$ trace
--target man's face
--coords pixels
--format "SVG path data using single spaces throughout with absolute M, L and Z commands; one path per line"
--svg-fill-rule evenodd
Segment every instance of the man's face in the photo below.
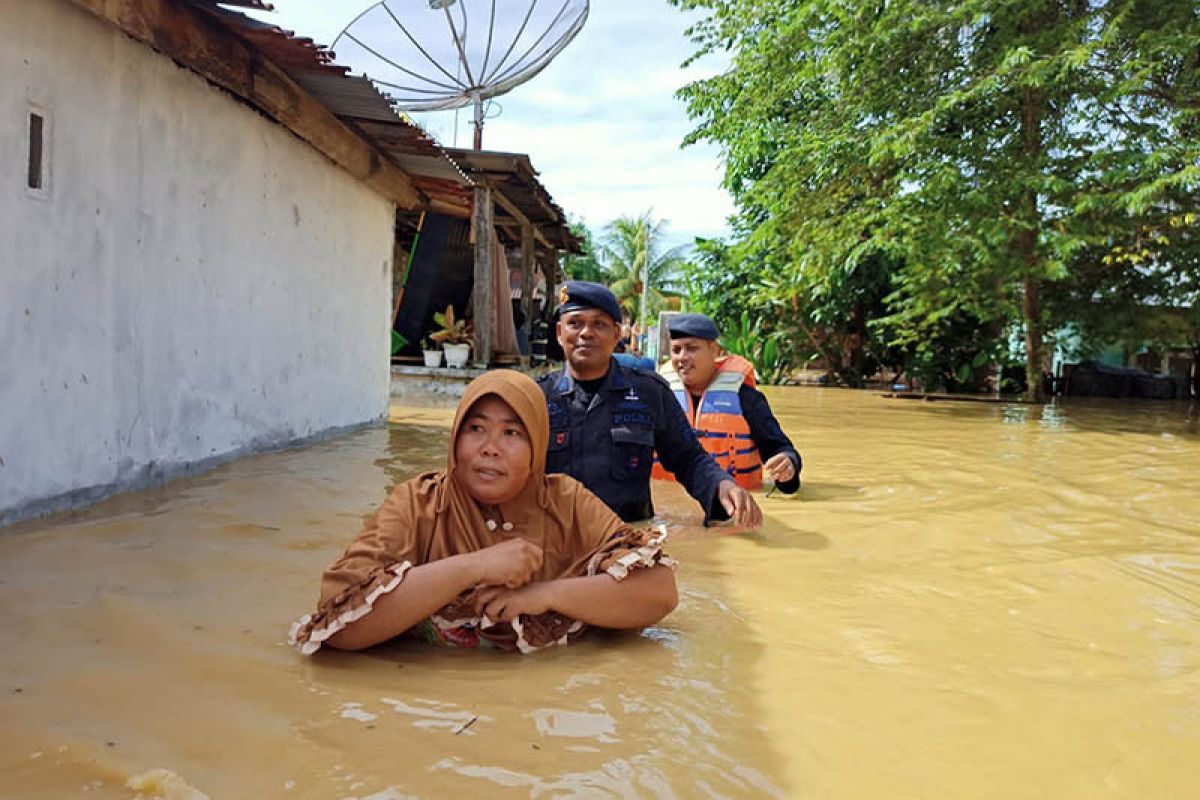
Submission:
M 619 331 L 615 320 L 606 313 L 597 309 L 581 309 L 563 313 L 557 322 L 556 331 L 557 338 L 563 350 L 568 371 L 576 380 L 591 380 L 603 377 L 606 373 L 619 337 Z
M 719 348 L 716 342 L 693 337 L 671 339 L 670 358 L 672 366 L 690 392 L 697 392 L 705 390 L 716 373 L 716 361 L 719 355 Z
M 486 395 L 474 404 L 462 423 L 455 442 L 456 477 L 476 501 L 489 505 L 503 503 L 515 497 L 521 492 L 529 478 L 532 466 L 532 445 L 525 427 L 511 407 L 495 395 Z

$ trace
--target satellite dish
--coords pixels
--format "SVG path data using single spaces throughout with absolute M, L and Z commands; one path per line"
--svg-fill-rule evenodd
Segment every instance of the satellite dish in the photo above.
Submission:
M 384 0 L 367 8 L 342 31 L 333 43 L 340 62 L 361 70 L 391 98 L 396 107 L 408 111 L 432 111 L 474 106 L 474 147 L 481 149 L 485 100 L 504 94 L 539 73 L 581 31 L 589 12 L 589 0 Z

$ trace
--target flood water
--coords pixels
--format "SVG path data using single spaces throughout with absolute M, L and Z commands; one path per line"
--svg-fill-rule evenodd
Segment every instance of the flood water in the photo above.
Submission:
M 674 485 L 656 484 L 657 502 L 671 529 L 681 591 L 679 610 L 643 635 L 613 635 L 530 656 L 439 650 L 410 642 L 305 659 L 285 644 L 288 625 L 313 605 L 320 575 L 394 483 L 444 462 L 450 410 L 393 408 L 393 424 L 297 450 L 248 458 L 153 491 L 118 497 L 79 513 L 0 531 L 0 796 L 7 798 L 116 798 L 151 797 L 387 799 L 409 797 L 1200 798 L 1200 413 L 1186 405 L 1079 403 L 1048 407 L 887 400 L 867 392 L 791 388 L 769 390 L 773 407 L 804 455 L 806 484 L 797 496 L 764 498 L 766 525 L 755 535 L 698 527 L 699 509 Z

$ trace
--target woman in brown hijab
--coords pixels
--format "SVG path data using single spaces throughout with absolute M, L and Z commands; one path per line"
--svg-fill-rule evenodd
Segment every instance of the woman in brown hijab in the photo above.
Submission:
M 569 476 L 544 472 L 549 425 L 546 403 L 538 385 L 521 373 L 500 369 L 480 376 L 466 388 L 453 424 L 447 470 L 422 474 L 396 487 L 342 556 L 324 573 L 317 611 L 294 624 L 289 641 L 309 655 L 324 645 L 347 650 L 362 649 L 410 631 L 432 642 L 463 647 L 487 646 L 529 652 L 573 639 L 588 625 L 610 628 L 640 628 L 657 622 L 674 608 L 677 600 L 672 561 L 660 551 L 665 533 L 655 536 L 627 525 L 581 484 Z

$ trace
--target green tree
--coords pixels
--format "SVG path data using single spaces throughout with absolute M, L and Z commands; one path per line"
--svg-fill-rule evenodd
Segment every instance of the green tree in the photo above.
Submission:
M 879 255 L 895 266 L 885 325 L 899 347 L 919 347 L 947 328 L 946 320 L 976 320 L 996 342 L 1012 322 L 1021 324 L 1028 393 L 1039 396 L 1046 317 L 1041 298 L 1046 284 L 1065 279 L 1077 254 L 1134 228 L 1139 217 L 1155 209 L 1194 210 L 1199 169 L 1200 25 L 1194 1 L 1083 0 L 671 0 L 678 6 L 709 11 L 692 32 L 702 54 L 725 49 L 733 59 L 729 71 L 680 90 L 698 127 L 687 140 L 718 143 L 726 161 L 725 184 L 737 201 L 743 233 L 786 284 L 837 284 L 837 273 Z
M 820 357 L 826 364 L 829 381 L 860 387 L 864 379 L 884 366 L 903 372 L 906 354 L 886 343 L 886 331 L 873 327 L 870 321 L 887 313 L 886 298 L 891 292 L 890 265 L 882 254 L 864 254 L 858 261 L 827 273 L 793 273 L 773 261 L 770 253 L 757 250 L 757 240 L 751 239 L 732 245 L 704 239 L 698 242 L 696 263 L 685 269 L 690 305 L 711 315 L 723 331 L 747 324 L 741 320 L 745 314 L 757 335 L 780 338 L 780 357 L 796 367 Z
M 1076 334 L 1077 343 L 1071 357 L 1090 357 L 1113 345 L 1134 352 L 1144 346 L 1159 350 L 1189 347 L 1195 364 L 1200 364 L 1200 216 L 1188 213 L 1146 218 L 1144 224 L 1106 247 L 1092 246 L 1078 253 L 1066 279 L 1052 286 L 1047 298 L 1048 313 L 1060 326 Z M 1193 372 L 1191 394 L 1200 398 L 1200 368 Z
M 682 278 L 681 283 L 687 295 L 689 308 L 711 316 L 720 327 L 738 318 L 743 311 L 749 311 L 754 319 L 764 316 L 768 307 L 760 293 L 759 279 L 762 272 L 762 265 L 737 252 L 723 240 L 696 239 L 694 252 L 691 259 L 681 267 Z
M 654 218 L 650 210 L 636 216 L 622 216 L 607 225 L 601 240 L 600 253 L 610 288 L 633 320 L 640 320 L 644 279 L 649 278 L 645 294 L 647 302 L 647 316 L 653 321 L 659 311 L 667 305 L 667 297 L 678 294 L 676 283 L 682 274 L 689 245 L 683 245 L 669 248 L 665 246 L 665 222 Z

